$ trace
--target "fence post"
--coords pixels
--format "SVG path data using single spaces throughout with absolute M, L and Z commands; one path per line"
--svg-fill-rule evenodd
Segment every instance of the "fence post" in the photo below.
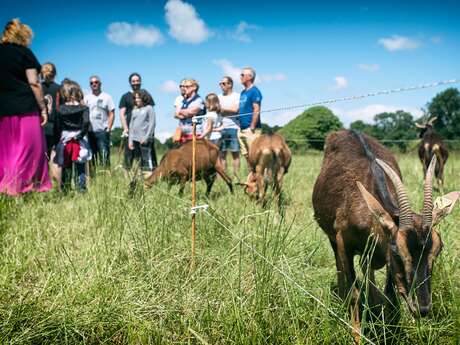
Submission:
M 196 120 L 197 119 L 193 118 L 192 129 L 193 127 L 192 136 L 192 206 L 192 211 L 196 205 Z M 192 218 L 191 241 L 191 269 L 194 269 L 195 263 L 195 248 L 196 226 L 196 212 L 192 212 Z

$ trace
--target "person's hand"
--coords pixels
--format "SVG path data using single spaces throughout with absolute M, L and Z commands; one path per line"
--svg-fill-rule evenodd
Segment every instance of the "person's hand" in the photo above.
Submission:
M 142 145 L 146 143 L 146 140 L 140 140 L 140 144 Z
M 47 122 L 48 120 L 48 113 L 46 108 L 45 108 L 41 110 L 41 115 L 40 113 L 41 120 L 40 124 L 43 128 Z
M 129 131 L 130 130 L 127 129 L 123 130 L 121 137 L 124 138 L 128 137 L 129 133 Z
M 130 150 L 134 150 L 134 146 L 133 143 L 129 143 L 128 146 Z

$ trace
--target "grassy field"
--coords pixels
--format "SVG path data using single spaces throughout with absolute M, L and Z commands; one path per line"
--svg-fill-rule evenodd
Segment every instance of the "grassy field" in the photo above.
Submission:
M 284 186 L 287 204 L 285 218 L 280 217 L 274 205 L 264 209 L 251 202 L 239 188 L 232 196 L 222 181 L 216 181 L 210 200 L 204 198 L 204 182 L 198 182 L 199 204 L 210 204 L 209 212 L 200 212 L 197 217 L 197 253 L 195 270 L 190 269 L 190 185 L 186 189 L 185 198 L 177 198 L 177 186 L 169 190 L 163 183 L 146 192 L 140 191 L 132 198 L 128 197 L 127 182 L 116 168 L 110 175 L 102 174 L 92 180 L 87 194 L 62 196 L 55 192 L 13 199 L 0 196 L 0 343 L 7 344 L 273 344 L 348 344 L 352 342 L 350 331 L 332 312 L 348 322 L 347 310 L 331 289 L 336 280 L 334 256 L 326 236 L 314 221 L 311 200 L 312 189 L 322 161 L 322 153 L 295 156 Z M 459 206 L 439 226 L 445 247 L 435 266 L 433 282 L 433 312 L 426 319 L 414 320 L 403 304 L 398 344 L 458 344 L 460 340 L 460 294 L 459 274 L 460 235 L 456 225 L 460 220 Z M 413 153 L 397 156 L 415 209 L 420 211 L 422 200 L 422 167 Z M 446 166 L 446 192 L 460 188 L 460 156 L 452 154 Z M 378 278 L 383 290 L 384 273 L 380 271 Z

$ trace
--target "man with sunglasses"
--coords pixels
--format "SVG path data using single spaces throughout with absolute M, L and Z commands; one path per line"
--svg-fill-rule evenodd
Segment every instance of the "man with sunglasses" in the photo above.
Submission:
M 251 67 L 247 67 L 242 69 L 240 76 L 241 83 L 243 84 L 244 88 L 240 95 L 239 112 L 240 131 L 238 132 L 238 136 L 240 143 L 241 154 L 245 156 L 248 160 L 249 149 L 252 143 L 257 137 L 261 135 L 261 126 L 260 113 L 262 97 L 260 90 L 254 85 L 256 74 L 255 70 Z
M 127 141 L 129 130 L 129 124 L 131 120 L 132 111 L 134 107 L 134 99 L 133 95 L 134 91 L 142 90 L 147 94 L 149 99 L 145 105 L 150 105 L 153 107 L 155 104 L 151 95 L 148 91 L 141 88 L 142 80 L 140 74 L 134 72 L 130 75 L 128 79 L 131 86 L 132 90 L 124 94 L 120 100 L 119 104 L 120 114 L 120 118 L 123 130 L 123 141 L 122 145 L 124 146 L 124 167 L 126 170 L 130 170 L 132 166 L 134 157 L 133 150 L 130 150 L 128 140 Z M 152 143 L 152 148 L 151 152 L 153 165 L 157 166 L 156 154 L 154 146 L 154 143 Z
M 220 156 L 226 170 L 227 170 L 227 152 L 231 152 L 233 160 L 233 172 L 235 176 L 238 176 L 240 165 L 240 147 L 238 138 L 239 124 L 238 114 L 239 110 L 240 94 L 233 91 L 233 79 L 228 76 L 224 76 L 219 84 L 221 88 L 222 92 L 218 97 L 221 105 L 221 112 L 223 129 L 221 133 Z
M 84 100 L 89 109 L 90 124 L 90 128 L 88 135 L 90 146 L 95 158 L 91 161 L 94 168 L 96 163 L 106 168 L 110 166 L 110 132 L 114 121 L 115 107 L 112 98 L 108 93 L 102 92 L 101 87 L 101 81 L 99 77 L 94 75 L 89 78 L 90 83 L 91 93 L 84 96 Z

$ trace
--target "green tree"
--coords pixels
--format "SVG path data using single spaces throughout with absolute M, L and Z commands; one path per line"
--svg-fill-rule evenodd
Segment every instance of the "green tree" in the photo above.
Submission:
M 316 106 L 308 109 L 285 125 L 279 132 L 284 136 L 289 146 L 295 150 L 309 148 L 322 149 L 324 145 L 324 139 L 328 133 L 341 129 L 343 126 L 337 116 L 328 108 L 321 106 Z
M 365 123 L 362 120 L 358 120 L 353 122 L 350 124 L 350 129 L 359 131 L 374 137 L 376 137 L 375 131 L 375 127 L 374 125 Z
M 263 134 L 272 133 L 274 133 L 278 131 L 283 127 L 274 125 L 273 127 L 265 123 L 261 123 L 261 127 L 262 131 Z
M 374 120 L 375 124 L 374 129 L 374 135 L 378 140 L 413 140 L 417 139 L 417 131 L 414 125 L 413 117 L 410 113 L 399 110 L 395 112 L 386 112 L 375 115 Z M 397 146 L 403 151 L 407 150 L 408 144 L 406 141 L 401 141 L 403 142 L 383 143 L 388 146 Z
M 460 138 L 460 94 L 458 89 L 454 88 L 449 88 L 437 94 L 427 106 L 428 112 L 431 116 L 437 116 L 437 120 L 434 122 L 434 126 L 437 132 L 445 139 L 455 139 Z

